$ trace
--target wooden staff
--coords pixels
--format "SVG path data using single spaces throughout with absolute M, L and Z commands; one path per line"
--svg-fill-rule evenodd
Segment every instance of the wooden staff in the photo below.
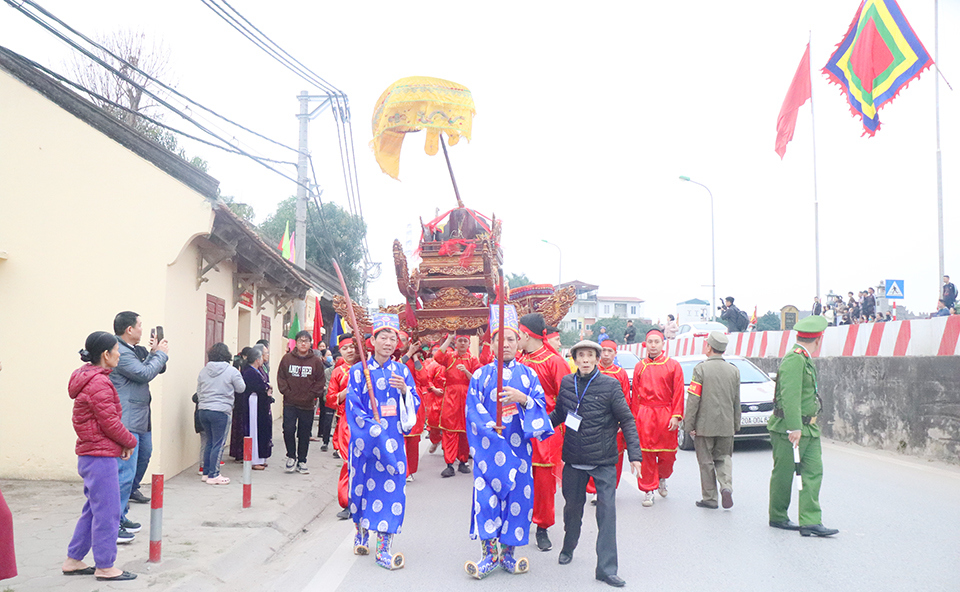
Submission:
M 504 277 L 502 268 L 499 268 L 499 293 L 498 297 L 499 315 L 497 366 L 497 404 L 496 408 L 497 414 L 496 429 L 498 434 L 502 434 L 503 426 L 502 416 L 503 412 L 502 394 L 503 388 L 504 360 L 503 362 L 504 348 L 505 300 L 504 289 Z
M 348 319 L 352 331 L 356 349 L 362 364 L 364 376 L 367 384 L 371 408 L 375 419 L 378 423 L 380 419 L 374 392 L 374 387 L 367 363 L 368 356 L 363 341 L 363 337 L 358 324 L 350 297 L 340 268 L 336 260 L 337 259 L 333 259 L 333 265 L 338 276 L 346 303 L 348 314 Z

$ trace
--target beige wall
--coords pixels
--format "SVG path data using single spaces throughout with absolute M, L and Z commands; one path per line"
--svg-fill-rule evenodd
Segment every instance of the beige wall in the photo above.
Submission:
M 228 261 L 207 275 L 211 280 L 196 289 L 197 253 L 193 238 L 210 232 L 214 216 L 209 202 L 193 190 L 63 110 L 4 72 L 0 72 L 0 251 L 7 251 L 9 259 L 0 261 L 0 441 L 0 478 L 77 479 L 70 401 L 65 388 L 71 372 L 81 365 L 77 353 L 90 331 L 111 330 L 115 313 L 127 309 L 139 312 L 146 327 L 162 324 L 171 347 L 168 371 L 152 383 L 155 460 L 150 471 L 172 475 L 196 462 L 199 441 L 193 430 L 191 396 L 195 391 L 197 374 L 204 362 L 205 298 L 210 292 L 227 302 L 225 338 L 232 351 L 237 349 L 237 308 L 232 306 L 232 267 Z M 259 314 L 250 314 L 250 334 L 259 336 Z M 280 318 L 274 319 L 274 342 L 280 344 Z M 264 314 L 276 313 L 270 304 Z

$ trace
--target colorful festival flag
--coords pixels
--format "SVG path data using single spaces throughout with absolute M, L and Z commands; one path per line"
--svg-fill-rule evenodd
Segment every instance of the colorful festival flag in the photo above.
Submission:
M 314 349 L 317 349 L 322 339 L 323 321 L 319 298 L 315 298 L 315 308 L 313 334 Z
M 287 221 L 284 233 L 279 246 L 279 249 L 283 258 L 290 261 L 291 251 L 291 239 L 289 231 L 289 221 Z
M 751 325 L 757 326 L 756 325 L 758 321 L 757 311 L 757 309 L 756 305 L 749 323 Z M 808 47 L 808 53 L 809 51 L 809 45 Z
M 853 114 L 861 118 L 865 135 L 873 136 L 880 127 L 878 110 L 894 99 L 910 82 L 933 64 L 933 60 L 907 21 L 896 0 L 863 0 L 846 34 L 822 70 L 832 82 L 838 84 L 846 96 Z
M 775 150 L 782 160 L 784 158 L 787 143 L 793 139 L 798 110 L 807 100 L 811 99 L 810 60 L 810 46 L 808 42 L 804 54 L 789 88 L 781 108 L 777 122 L 777 133 Z

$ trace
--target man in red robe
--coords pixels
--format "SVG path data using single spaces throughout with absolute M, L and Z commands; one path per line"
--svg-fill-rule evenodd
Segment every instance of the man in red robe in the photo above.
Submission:
M 634 407 L 632 401 L 632 394 L 628 376 L 625 370 L 616 364 L 617 346 L 613 340 L 606 340 L 600 344 L 602 349 L 598 366 L 600 372 L 619 380 L 625 398 L 632 411 Z M 616 472 L 616 482 L 618 488 L 622 472 L 624 451 L 626 450 L 626 442 L 623 435 L 620 431 L 617 436 L 618 448 L 619 453 Z M 586 491 L 590 494 L 597 494 L 592 477 L 588 482 Z
M 348 508 L 349 502 L 349 445 L 350 439 L 349 428 L 345 412 L 345 401 L 349 386 L 349 368 L 359 360 L 357 355 L 352 333 L 346 333 L 338 336 L 338 344 L 340 353 L 342 357 L 338 359 L 330 377 L 326 398 L 326 406 L 336 410 L 336 428 L 333 439 L 333 447 L 343 461 L 343 465 L 339 476 L 337 490 L 339 503 L 342 509 L 336 516 L 342 520 L 350 519 L 351 514 Z
M 440 369 L 438 365 L 433 364 L 434 368 L 427 366 L 427 354 L 429 346 L 420 346 L 420 342 L 410 342 L 400 361 L 407 366 L 414 378 L 417 392 L 421 395 L 421 404 L 418 409 L 416 422 L 410 433 L 404 435 L 407 459 L 407 482 L 414 481 L 413 475 L 418 471 L 419 461 L 419 447 L 426 421 L 428 399 L 436 398 L 436 392 L 443 392 L 434 386 L 434 369 Z
M 440 421 L 446 376 L 445 368 L 436 362 L 434 358 L 440 348 L 435 345 L 430 349 L 430 356 L 423 362 L 430 375 L 431 389 L 426 393 L 421 393 L 421 404 L 427 408 L 426 415 L 426 426 L 431 444 L 428 453 L 433 454 L 442 441 L 442 431 L 440 427 Z
M 560 461 L 563 443 L 563 434 L 561 429 L 543 441 L 531 440 L 534 487 L 533 523 L 537 525 L 536 537 L 538 548 L 542 551 L 548 551 L 553 547 L 546 530 L 555 523 L 555 499 L 557 482 L 560 472 Z M 562 378 L 570 373 L 569 366 L 546 341 L 548 331 L 543 315 L 539 313 L 530 313 L 520 318 L 520 346 L 524 353 L 520 362 L 533 369 L 537 374 L 545 394 L 546 410 L 548 414 L 553 411 Z
M 638 481 L 639 489 L 644 492 L 643 507 L 653 506 L 655 489 L 663 497 L 667 496 L 667 479 L 672 474 L 678 445 L 677 430 L 683 415 L 684 393 L 684 378 L 680 363 L 663 353 L 664 337 L 660 330 L 653 329 L 646 334 L 646 355 L 635 367 L 632 387 L 633 397 L 643 459 L 641 475 Z
M 440 474 L 445 478 L 455 476 L 453 465 L 454 460 L 459 460 L 457 471 L 467 474 L 473 472 L 467 464 L 469 457 L 469 445 L 466 433 L 465 405 L 468 388 L 472 375 L 480 366 L 479 360 L 469 352 L 470 336 L 449 334 L 435 357 L 436 362 L 445 368 L 445 383 L 440 422 L 444 459 L 447 466 Z M 449 353 L 448 349 L 451 343 L 455 343 L 455 350 Z

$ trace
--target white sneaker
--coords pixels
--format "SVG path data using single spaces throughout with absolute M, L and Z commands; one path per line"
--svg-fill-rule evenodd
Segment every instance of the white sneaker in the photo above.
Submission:
M 406 482 L 408 482 L 409 483 L 414 481 L 414 476 L 411 474 L 406 477 Z
M 651 492 L 645 492 L 644 498 L 642 502 L 642 506 L 646 507 L 650 507 L 654 505 L 654 492 L 650 491 Z
M 659 479 L 659 485 L 658 492 L 661 497 L 667 497 L 668 493 L 666 479 Z
M 309 470 L 306 464 L 307 463 L 297 463 L 297 465 L 296 469 L 298 473 L 303 474 L 309 474 Z
M 285 463 L 285 472 L 289 473 L 293 473 L 296 469 L 297 462 L 296 459 L 291 458 L 287 457 Z

